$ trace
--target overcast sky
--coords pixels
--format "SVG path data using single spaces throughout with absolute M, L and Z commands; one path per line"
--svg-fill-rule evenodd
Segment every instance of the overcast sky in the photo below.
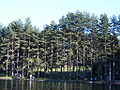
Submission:
M 2 23 L 4 27 L 14 20 L 16 20 L 20 19 L 25 20 L 25 18 L 30 17 L 31 20 L 33 25 L 35 25 L 41 29 L 42 29 L 43 25 L 48 24 L 53 20 L 56 22 L 61 18 L 61 16 L 65 15 L 69 12 L 73 12 L 73 13 L 78 10 L 82 12 L 85 11 L 90 13 L 94 13 L 95 15 L 99 15 L 103 13 L 105 13 L 109 16 L 112 16 L 114 13 L 117 17 L 120 13 L 120 0 L 0 0 L 0 23 Z

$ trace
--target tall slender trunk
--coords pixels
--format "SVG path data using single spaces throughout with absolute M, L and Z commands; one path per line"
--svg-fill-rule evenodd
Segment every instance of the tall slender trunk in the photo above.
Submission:
M 107 65 L 104 65 L 105 71 L 105 78 L 104 76 L 105 80 L 109 79 L 107 77 Z
M 108 65 L 106 58 L 107 60 L 107 46 L 105 45 L 104 47 L 105 55 L 105 61 L 106 63 L 104 64 Z M 107 69 L 107 65 L 105 68 L 106 68 L 105 71 L 105 77 L 107 81 L 108 78 Z M 106 44 L 106 35 L 105 37 L 105 44 Z
M 40 74 L 39 71 L 40 73 L 39 69 L 40 65 L 39 64 L 41 63 L 37 62 L 38 63 L 37 67 L 37 71 L 38 77 L 38 79 Z M 37 60 L 39 60 L 39 53 L 40 55 L 39 50 L 39 46 L 37 46 L 38 50 L 37 55 Z
M 112 74 L 113 72 L 112 77 L 113 82 L 115 79 L 115 58 L 114 60 L 115 56 L 113 54 L 113 58 L 112 67 Z
M 12 64 L 12 70 L 11 75 L 14 76 L 14 47 L 13 43 L 14 45 L 13 40 L 12 38 L 12 62 L 11 60 Z
M 23 78 L 24 76 L 24 69 L 22 69 L 22 73 L 21 74 Z M 23 61 L 22 68 L 24 66 L 24 62 Z
M 17 69 L 16 67 L 17 71 L 16 69 L 18 75 L 18 71 L 19 63 L 19 49 L 18 47 L 17 56 Z
M 83 73 L 84 71 L 83 75 L 84 79 L 85 77 L 86 66 L 85 63 L 86 63 L 85 60 L 85 45 L 83 48 Z
M 52 75 L 53 65 L 53 44 L 51 42 L 51 53 L 50 66 L 51 73 L 51 77 L 52 79 Z
M 70 53 L 69 57 L 70 63 L 70 70 L 71 72 L 72 62 L 72 57 L 71 59 L 72 55 L 72 49 L 71 44 L 72 40 L 72 36 L 70 34 Z
M 28 47 L 27 58 L 29 59 L 30 58 L 30 54 L 29 49 L 30 51 L 30 38 L 29 36 L 28 43 Z M 27 62 L 28 66 L 27 64 L 27 77 L 29 75 L 29 71 L 30 67 L 29 64 L 31 62 Z
M 43 37 L 44 41 L 44 46 L 45 50 L 44 54 L 45 52 L 44 60 L 45 64 L 44 69 L 44 77 L 46 78 L 47 65 L 47 49 L 45 37 L 45 31 L 44 34 L 44 39 Z
M 79 78 L 79 74 L 78 76 L 79 70 L 79 64 L 78 66 L 79 60 L 79 45 L 78 44 L 79 40 L 77 40 L 77 48 L 76 57 L 77 61 L 76 59 L 77 68 L 76 66 L 77 77 L 77 81 Z
M 91 59 L 91 81 L 93 77 L 93 59 L 91 58 L 95 58 L 93 50 L 91 50 L 91 57 L 90 55 Z
M 23 51 L 23 55 L 22 64 L 21 71 L 22 69 L 21 73 L 23 78 L 25 75 L 25 69 L 23 67 L 25 66 L 25 62 L 24 62 L 26 58 L 26 53 L 24 48 Z
M 69 72 L 71 72 L 72 63 L 72 57 L 71 59 L 72 55 L 72 50 L 71 45 L 72 37 L 70 33 L 70 39 L 69 43 L 70 45 L 69 50 L 70 48 L 69 57 Z M 71 79 L 71 73 L 69 75 L 69 79 Z
M 57 38 L 57 55 L 56 58 L 58 63 L 59 61 L 58 57 L 59 53 L 59 47 L 58 46 L 59 42 Z M 58 66 L 57 67 L 58 69 Z
M 7 50 L 7 56 L 6 67 L 6 78 L 8 75 L 8 69 L 9 57 L 9 50 Z M 9 48 L 9 45 L 6 47 Z

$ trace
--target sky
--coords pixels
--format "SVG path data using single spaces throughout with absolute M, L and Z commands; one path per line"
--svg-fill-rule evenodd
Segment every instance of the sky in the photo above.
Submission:
M 78 9 L 81 12 L 89 12 L 91 14 L 93 13 L 98 16 L 101 14 L 106 13 L 109 17 L 113 15 L 113 14 L 117 16 L 120 14 L 120 0 L 1 0 L 0 3 L 0 23 L 4 24 L 3 25 L 3 26 L 7 26 L 11 21 L 22 19 L 24 22 L 25 18 L 31 17 L 30 18 L 33 26 L 34 25 L 35 25 L 41 29 L 43 29 L 43 26 L 46 24 L 50 24 L 53 19 L 57 24 L 59 20 L 62 16 L 65 16 L 68 12 L 72 12 L 75 13 Z

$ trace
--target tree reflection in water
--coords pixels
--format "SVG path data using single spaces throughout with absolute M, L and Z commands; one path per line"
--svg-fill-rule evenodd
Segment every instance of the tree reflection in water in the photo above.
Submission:
M 120 90 L 120 85 L 118 84 L 94 84 L 78 83 L 72 83 L 68 82 L 70 83 L 66 82 L 68 83 L 64 82 L 43 82 L 39 81 L 23 80 L 0 80 L 0 90 Z

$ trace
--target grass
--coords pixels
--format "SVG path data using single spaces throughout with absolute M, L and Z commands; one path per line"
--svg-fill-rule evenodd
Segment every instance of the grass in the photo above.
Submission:
M 14 79 L 11 77 L 7 77 L 3 76 L 1 77 L 0 78 L 1 79 L 10 80 Z
M 85 72 L 85 74 L 84 73 L 83 70 L 84 67 L 80 67 L 80 72 L 79 70 L 79 74 L 77 71 L 79 68 L 78 67 L 74 67 L 74 73 L 73 71 L 73 67 L 71 66 L 72 67 L 68 66 L 70 67 L 65 66 L 62 68 L 62 72 L 61 73 L 61 68 L 53 68 L 52 70 L 52 74 L 49 68 L 48 67 L 46 72 L 45 73 L 43 67 L 40 71 L 39 69 L 40 73 L 40 75 L 41 75 L 39 79 L 40 80 L 46 80 L 53 79 L 58 80 L 56 79 L 60 80 L 58 79 L 63 80 L 76 80 L 74 79 L 81 77 L 79 76 L 83 75 L 83 73 L 85 75 L 85 77 L 89 77 L 90 74 L 91 76 L 90 71 L 88 75 L 88 72 Z M 26 77 L 27 78 L 23 77 L 12 77 L 0 76 L 0 79 L 8 80 L 17 79 L 29 79 Z M 35 76 L 37 77 L 37 69 L 36 68 L 32 71 L 34 75 Z M 38 81 L 38 78 L 34 78 L 37 79 Z M 86 70 L 89 71 L 91 70 Z
M 62 72 L 69 72 L 73 71 L 73 66 L 70 67 L 70 65 L 67 69 L 67 66 L 63 66 L 65 67 L 62 67 Z M 58 68 L 52 68 L 52 71 L 54 72 L 58 71 L 56 72 L 61 72 L 61 68 L 60 67 Z M 79 68 L 75 66 L 74 67 L 74 71 L 77 71 Z M 81 66 L 80 69 L 80 71 L 83 71 L 83 68 L 85 67 Z M 50 72 L 51 71 L 48 67 L 46 72 Z M 44 68 L 43 67 L 40 71 L 44 72 Z M 89 67 L 85 69 L 90 70 L 92 69 Z M 37 71 L 37 68 L 36 68 L 32 71 Z
M 73 80 L 71 81 L 78 80 L 83 80 L 87 81 L 89 79 L 86 79 L 91 77 L 89 77 L 90 73 L 89 71 L 85 72 L 86 73 L 85 76 L 87 78 L 80 79 L 80 76 L 84 73 L 82 72 L 78 72 L 80 73 L 76 72 L 69 71 L 71 72 L 67 72 L 63 71 L 65 72 L 55 72 L 49 73 L 41 72 L 40 74 L 40 78 L 37 78 L 37 75 L 36 78 L 33 79 L 36 80 L 44 81 L 51 80 L 49 81 L 53 80 L 57 81 L 55 80 L 62 81 L 66 80 L 64 81 L 69 80 L 67 81 Z M 5 80 L 18 80 L 16 79 L 21 80 L 25 80 L 30 78 L 20 77 L 9 77 L 1 76 L 0 79 Z
M 20 79 L 25 79 L 25 77 L 14 77 L 4 76 L 0 76 L 0 79 L 7 80 Z

